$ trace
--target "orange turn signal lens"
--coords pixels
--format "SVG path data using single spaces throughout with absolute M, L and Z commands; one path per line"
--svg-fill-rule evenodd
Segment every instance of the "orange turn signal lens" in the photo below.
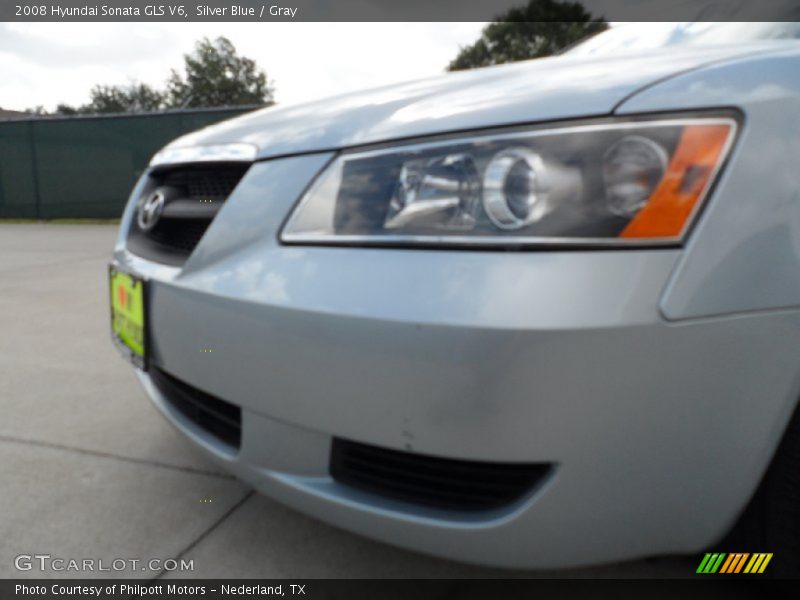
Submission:
M 652 238 L 679 238 L 699 206 L 725 155 L 733 132 L 732 124 L 688 124 L 682 133 L 676 149 L 661 180 L 649 200 L 621 232 L 618 237 L 631 239 Z

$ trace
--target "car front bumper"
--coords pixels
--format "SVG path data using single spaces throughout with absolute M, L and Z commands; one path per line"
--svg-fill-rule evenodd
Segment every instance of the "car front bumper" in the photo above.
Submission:
M 242 408 L 242 444 L 235 454 L 169 406 L 146 372 L 137 373 L 147 393 L 166 418 L 223 466 L 264 493 L 333 524 L 398 545 L 459 560 L 506 567 L 549 568 L 611 561 L 657 554 L 698 551 L 721 537 L 747 503 L 772 455 L 797 394 L 798 314 L 789 310 L 668 323 L 659 312 L 659 302 L 681 250 L 523 253 L 293 247 L 279 245 L 276 232 L 302 187 L 329 157 L 320 155 L 257 163 L 222 210 L 183 269 L 160 267 L 127 253 L 121 240 L 115 252 L 115 264 L 149 278 L 151 350 L 154 363 L 186 383 Z M 328 470 L 333 437 L 401 450 L 462 460 L 551 463 L 552 474 L 521 501 L 501 510 L 468 514 L 406 504 L 356 490 L 332 480 Z

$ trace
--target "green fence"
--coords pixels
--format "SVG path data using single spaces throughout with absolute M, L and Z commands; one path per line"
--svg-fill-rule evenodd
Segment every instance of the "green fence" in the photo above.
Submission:
M 58 118 L 0 121 L 0 218 L 25 218 L 42 219 L 65 218 L 114 218 L 120 216 L 132 187 L 156 151 L 177 136 L 243 113 L 255 107 L 180 111 L 134 115 Z

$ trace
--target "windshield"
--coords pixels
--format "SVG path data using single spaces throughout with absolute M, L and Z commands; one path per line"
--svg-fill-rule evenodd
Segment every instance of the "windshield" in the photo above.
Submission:
M 659 23 L 630 23 L 617 25 L 579 44 L 566 52 L 571 55 L 602 55 L 675 46 L 700 45 L 716 45 L 775 39 L 796 40 L 800 39 L 800 23 L 792 22 L 723 22 Z

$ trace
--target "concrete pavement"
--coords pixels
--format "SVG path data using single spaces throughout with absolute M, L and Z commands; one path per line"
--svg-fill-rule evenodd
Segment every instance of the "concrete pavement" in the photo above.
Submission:
M 116 226 L 80 225 L 0 224 L 0 447 L 0 577 L 229 577 L 233 578 L 384 577 L 527 577 L 550 576 L 589 577 L 691 577 L 695 566 L 693 558 L 671 558 L 560 572 L 505 572 L 444 561 L 377 543 L 318 522 L 250 491 L 202 457 L 154 411 L 140 389 L 128 364 L 120 357 L 110 342 L 106 267 L 116 234 Z M 182 558 L 193 561 L 194 571 L 177 573 L 128 565 L 123 571 L 97 572 L 18 571 L 14 565 L 16 555 L 48 554 L 53 557 L 97 560 Z

